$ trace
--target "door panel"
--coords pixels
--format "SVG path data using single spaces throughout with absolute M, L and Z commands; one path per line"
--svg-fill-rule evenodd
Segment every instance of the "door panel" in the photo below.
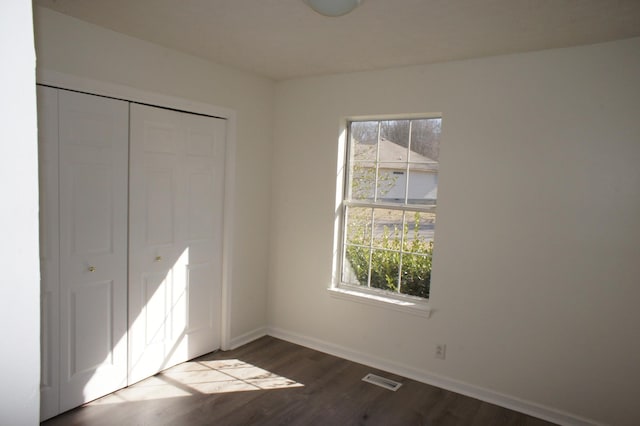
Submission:
M 215 236 L 216 218 L 211 210 L 215 205 L 215 177 L 209 172 L 204 172 L 200 173 L 190 173 L 188 177 L 187 212 L 187 237 L 191 242 L 206 240 L 212 240 Z
M 82 164 L 82 159 L 74 159 L 75 167 L 69 170 L 69 200 L 72 205 L 70 210 L 71 254 L 78 257 L 84 254 L 112 254 L 114 250 L 111 236 L 113 232 L 112 216 L 114 211 L 112 192 L 110 188 L 113 180 L 111 164 L 100 164 L 96 162 L 89 164 Z
M 38 100 L 38 129 L 40 208 L 40 257 L 41 279 L 41 364 L 40 413 L 41 421 L 59 413 L 59 273 L 58 178 L 58 93 L 56 89 L 38 86 L 37 90 Z
M 213 324 L 214 313 L 215 309 L 209 296 L 210 292 L 208 284 L 208 278 L 213 274 L 212 262 L 207 263 L 193 264 L 189 265 L 187 278 L 188 282 L 189 296 L 188 317 L 188 332 L 192 333 L 210 328 Z
M 170 366 L 218 348 L 220 344 L 220 302 L 222 215 L 225 124 L 223 120 L 132 104 L 131 111 L 130 184 L 129 337 L 129 383 L 133 383 Z
M 149 169 L 144 175 L 144 194 L 147 198 L 144 203 L 145 207 L 144 215 L 146 231 L 146 246 L 153 246 L 172 245 L 175 240 L 175 210 L 174 205 L 177 200 L 176 189 L 176 184 L 173 170 L 169 168 L 167 169 Z
M 71 323 L 74 328 L 70 338 L 71 354 L 70 365 L 70 375 L 75 375 L 96 370 L 104 363 L 112 364 L 111 347 L 113 343 L 111 337 L 113 333 L 111 314 L 113 308 L 111 295 L 113 291 L 113 281 L 103 281 L 105 282 L 87 283 L 71 292 Z
M 58 96 L 59 117 L 60 281 L 60 411 L 64 411 L 111 392 L 126 385 L 127 359 L 127 195 L 128 133 L 128 104 L 124 102 L 60 90 Z

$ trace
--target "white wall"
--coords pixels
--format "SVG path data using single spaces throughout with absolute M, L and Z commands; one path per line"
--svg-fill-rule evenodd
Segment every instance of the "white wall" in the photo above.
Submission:
M 40 291 L 39 282 L 37 126 L 35 84 L 35 57 L 31 8 L 31 3 L 20 0 L 3 0 L 0 4 L 0 56 L 3 64 L 0 68 L 0 80 L 5 82 L 0 102 L 0 126 L 2 133 L 0 140 L 0 197 L 2 204 L 0 211 L 1 238 L 0 243 L 0 262 L 2 273 L 0 280 L 0 333 L 2 337 L 2 349 L 0 353 L 0 375 L 3 384 L 0 388 L 0 424 L 13 425 L 37 425 L 39 418 L 40 344 Z
M 245 73 L 118 33 L 57 13 L 45 8 L 35 7 L 34 12 L 38 68 L 106 82 L 119 84 L 157 93 L 189 99 L 235 110 L 237 114 L 235 213 L 235 225 L 233 233 L 234 259 L 232 274 L 232 300 L 231 337 L 234 338 L 264 327 L 266 320 L 266 298 L 269 218 L 267 208 L 270 191 L 270 156 L 272 145 L 272 120 L 274 85 L 271 80 Z
M 274 140 L 272 226 L 268 321 L 277 334 L 293 336 L 362 356 L 473 386 L 540 409 L 541 413 L 569 414 L 594 421 L 620 425 L 640 424 L 637 386 L 640 381 L 640 308 L 640 143 L 640 38 L 606 44 L 433 65 L 285 81 L 277 84 Z M 343 116 L 442 112 L 443 126 L 440 160 L 438 212 L 432 292 L 433 315 L 429 319 L 331 297 L 326 290 L 331 278 L 336 164 L 340 121 Z M 447 343 L 447 360 L 434 360 L 434 344 Z

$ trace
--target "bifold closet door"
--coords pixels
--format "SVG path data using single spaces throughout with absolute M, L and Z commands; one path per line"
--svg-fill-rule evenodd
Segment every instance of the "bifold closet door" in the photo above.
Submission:
M 129 383 L 134 383 L 168 367 L 220 348 L 220 335 L 223 194 L 225 133 L 225 120 L 140 105 L 132 104 L 130 139 L 129 332 Z
M 60 330 L 60 413 L 125 386 L 127 375 L 127 244 L 128 138 L 129 106 L 126 102 L 60 90 L 58 94 L 59 144 L 59 184 Z

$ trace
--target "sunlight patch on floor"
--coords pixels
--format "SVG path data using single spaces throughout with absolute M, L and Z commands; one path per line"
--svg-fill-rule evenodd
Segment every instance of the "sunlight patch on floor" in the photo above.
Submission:
M 247 391 L 283 389 L 301 387 L 305 385 L 237 359 L 202 361 L 192 361 L 183 363 L 168 369 L 152 377 L 146 379 L 130 387 L 123 389 L 99 399 L 88 405 L 95 405 L 114 404 L 126 402 L 140 401 L 210 394 Z

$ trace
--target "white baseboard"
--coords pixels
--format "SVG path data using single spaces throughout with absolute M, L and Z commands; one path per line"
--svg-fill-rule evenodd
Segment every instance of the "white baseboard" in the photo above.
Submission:
M 257 329 L 256 329 L 238 336 L 231 339 L 229 343 L 229 348 L 224 350 L 232 350 L 258 339 L 266 335 L 267 335 L 267 327 L 262 327 Z
M 602 424 L 569 413 L 503 394 L 487 389 L 426 372 L 362 353 L 328 342 L 302 335 L 279 328 L 268 327 L 265 333 L 271 336 L 362 364 L 454 392 L 554 423 L 570 426 L 594 426 Z

